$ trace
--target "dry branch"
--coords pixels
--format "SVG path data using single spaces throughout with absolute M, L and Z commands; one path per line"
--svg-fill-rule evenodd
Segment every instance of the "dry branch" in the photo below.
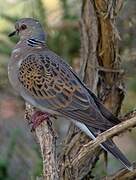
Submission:
M 135 169 L 132 173 L 132 171 L 128 171 L 127 169 L 122 169 L 117 172 L 114 174 L 113 175 L 104 177 L 102 180 L 135 180 L 136 176 L 136 167 Z M 132 164 L 134 165 L 135 168 L 136 166 L 136 162 Z
M 73 167 L 74 166 L 78 163 L 80 163 L 78 162 L 83 160 L 81 159 L 86 159 L 86 157 L 90 154 L 94 153 L 96 149 L 98 146 L 109 138 L 111 138 L 116 135 L 118 135 L 123 132 L 135 126 L 136 126 L 136 116 L 123 122 L 113 127 L 97 136 L 97 138 L 96 139 L 91 141 L 87 144 L 84 145 L 81 149 L 76 157 L 72 163 Z
M 36 136 L 38 140 L 40 146 L 42 158 L 43 160 L 43 179 L 46 180 L 58 180 L 58 171 L 56 157 L 56 149 L 55 144 L 56 146 L 55 140 L 56 140 L 51 128 L 50 127 L 47 122 L 48 121 L 44 121 L 36 128 L 35 133 Z M 25 118 L 29 123 L 31 121 L 31 117 L 35 110 L 34 109 L 32 106 L 26 103 L 26 107 Z

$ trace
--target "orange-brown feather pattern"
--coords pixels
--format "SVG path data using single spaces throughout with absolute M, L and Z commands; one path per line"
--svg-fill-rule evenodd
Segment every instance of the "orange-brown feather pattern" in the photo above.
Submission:
M 77 83 L 73 79 L 71 82 L 71 77 L 69 73 L 68 72 L 63 70 L 61 66 L 60 67 L 58 63 L 52 62 L 51 62 L 49 58 L 41 55 L 35 54 L 30 54 L 27 58 L 23 60 L 20 66 L 19 71 L 19 79 L 22 84 L 27 91 L 36 98 L 39 99 L 50 99 L 57 98 L 56 101 L 58 101 L 59 108 L 61 108 L 67 106 L 72 100 L 73 92 L 78 91 L 79 87 Z

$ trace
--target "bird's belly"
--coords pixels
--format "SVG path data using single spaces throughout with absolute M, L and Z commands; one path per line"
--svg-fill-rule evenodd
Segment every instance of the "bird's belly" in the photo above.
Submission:
M 48 107 L 41 105 L 33 98 L 35 97 L 33 97 L 27 93 L 23 90 L 21 91 L 21 95 L 25 101 L 32 105 L 38 109 L 43 112 L 46 112 L 53 115 L 59 115 L 60 117 L 60 113 L 57 112 L 48 108 Z

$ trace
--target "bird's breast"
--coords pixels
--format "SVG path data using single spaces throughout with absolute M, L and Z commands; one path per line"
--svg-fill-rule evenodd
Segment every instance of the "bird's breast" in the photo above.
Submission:
M 18 74 L 19 68 L 23 59 L 23 56 L 21 56 L 20 48 L 17 48 L 13 50 L 11 57 L 8 64 L 8 74 L 9 80 L 11 84 L 16 91 L 20 91 L 20 85 L 18 77 Z

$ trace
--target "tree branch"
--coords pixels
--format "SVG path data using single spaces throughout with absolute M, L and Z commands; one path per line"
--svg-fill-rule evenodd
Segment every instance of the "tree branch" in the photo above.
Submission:
M 93 154 L 95 151 L 98 146 L 99 148 L 99 145 L 108 139 L 114 137 L 112 136 L 118 135 L 123 132 L 131 128 L 136 126 L 136 116 L 132 118 L 122 122 L 119 124 L 113 127 L 97 136 L 97 138 L 96 139 L 91 141 L 83 146 L 80 150 L 78 154 L 77 154 L 75 159 L 73 160 L 72 165 L 74 166 L 81 161 L 83 161 L 83 159 L 87 159 L 86 158 L 89 154 Z
M 43 160 L 43 179 L 48 180 L 58 180 L 58 171 L 56 157 L 56 142 L 55 144 L 56 139 L 52 131 L 52 130 L 47 121 L 43 121 L 37 128 L 36 127 L 35 134 L 38 140 L 40 146 L 42 158 Z M 32 106 L 27 103 L 26 102 L 26 107 L 25 118 L 29 123 L 33 114 L 35 110 Z
M 122 169 L 115 173 L 115 174 L 108 176 L 105 177 L 101 180 L 131 180 L 135 179 L 136 175 L 136 162 L 133 163 L 134 169 L 134 171 L 129 171 L 126 169 Z

